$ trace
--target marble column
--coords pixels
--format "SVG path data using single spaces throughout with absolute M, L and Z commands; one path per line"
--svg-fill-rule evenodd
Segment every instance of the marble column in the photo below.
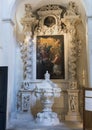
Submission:
M 76 72 L 77 74 L 76 70 L 77 71 L 76 67 L 77 69 L 77 61 L 79 54 L 80 45 L 80 41 L 77 37 L 76 28 L 77 24 L 80 22 L 79 15 L 73 15 L 75 16 L 70 15 L 69 16 L 65 16 L 63 20 L 63 21 L 67 28 L 67 32 L 69 35 L 69 65 L 68 63 L 69 70 L 68 74 L 69 82 L 69 89 L 67 90 L 68 94 L 68 104 L 69 108 L 68 113 L 65 117 L 65 120 L 74 121 L 80 121 L 80 116 L 78 106 L 79 108 L 78 98 L 78 94 L 79 90 L 77 88 L 77 79 Z M 68 13 L 70 13 L 69 11 Z
M 69 108 L 68 113 L 65 117 L 65 120 L 72 121 L 81 121 L 79 110 L 78 100 L 78 96 L 79 90 L 75 89 L 77 90 L 68 90 L 70 89 L 67 90 L 68 94 L 68 106 Z
M 33 40 L 34 32 L 34 27 L 36 22 L 36 18 L 33 14 L 32 12 L 32 8 L 30 4 L 25 4 L 25 14 L 23 18 L 21 18 L 21 21 L 20 21 L 23 27 L 24 41 L 19 43 L 20 50 L 21 54 L 21 58 L 23 63 L 23 80 L 21 84 L 21 87 L 18 92 L 17 97 L 17 104 L 18 116 L 16 116 L 20 119 L 22 119 L 28 121 L 33 119 L 33 117 L 31 113 L 31 109 L 32 95 L 33 89 L 35 88 L 35 84 L 31 82 L 33 82 L 33 48 L 34 44 Z

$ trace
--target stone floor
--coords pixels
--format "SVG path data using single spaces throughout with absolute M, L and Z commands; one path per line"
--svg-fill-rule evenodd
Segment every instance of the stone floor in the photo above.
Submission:
M 15 123 L 11 126 L 12 127 L 6 130 L 83 130 L 83 127 L 82 122 L 63 122 L 58 125 L 52 126 L 44 126 L 37 124 L 36 124 L 33 122 L 13 122 Z

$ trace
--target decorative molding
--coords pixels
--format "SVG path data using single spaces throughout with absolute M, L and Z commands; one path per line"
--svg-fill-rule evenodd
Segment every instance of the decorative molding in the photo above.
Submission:
M 87 18 L 91 18 L 92 20 L 92 16 L 87 16 Z
M 19 91 L 17 95 L 17 108 L 18 112 L 29 112 L 30 114 L 30 109 L 31 99 L 31 95 L 30 91 Z
M 26 112 L 24 111 L 28 112 L 29 111 L 30 113 L 30 102 L 31 100 L 30 95 L 32 94 L 28 93 L 22 93 L 22 111 Z
M 54 35 L 57 34 L 55 35 L 62 34 L 63 28 L 61 26 L 61 17 L 63 17 L 65 10 L 64 6 L 63 8 L 58 5 L 48 5 L 43 7 L 42 7 L 38 10 L 37 11 L 37 12 L 39 19 L 38 25 L 35 31 L 35 34 L 38 35 Z M 48 18 L 48 21 L 46 22 L 49 22 L 49 26 L 47 25 L 46 27 L 46 24 L 44 24 L 46 18 Z M 53 18 L 55 21 L 54 25 L 53 23 L 53 19 L 51 22 L 51 18 Z
M 25 38 L 25 39 L 24 43 L 21 43 L 20 46 L 21 57 L 23 62 L 24 68 L 24 72 L 23 76 L 24 80 L 31 81 L 29 80 L 33 79 L 33 72 L 32 68 L 33 62 L 33 42 L 30 36 L 30 33 L 28 33 Z
M 29 32 L 31 36 L 31 39 L 33 37 L 34 33 L 34 29 L 38 21 L 36 18 L 36 17 L 32 12 L 32 8 L 30 4 L 25 4 L 25 14 L 23 18 L 21 18 L 21 23 L 23 26 L 23 30 L 24 34 L 28 33 Z
M 66 16 L 74 16 L 79 15 L 78 8 L 75 3 L 75 2 L 70 1 L 68 4 L 66 11 L 67 12 L 63 15 Z
M 71 94 L 68 100 L 68 104 L 70 108 L 69 111 L 69 115 L 70 113 L 72 118 L 72 113 L 78 111 L 78 97 L 77 82 L 76 74 L 77 60 L 79 56 L 81 48 L 81 40 L 76 36 L 77 32 L 76 27 L 80 20 L 80 16 L 78 13 L 77 8 L 74 3 L 69 3 L 69 6 L 65 9 L 58 5 L 48 5 L 36 10 L 35 15 L 32 13 L 32 9 L 30 4 L 26 4 L 25 7 L 25 14 L 23 18 L 21 19 L 21 23 L 23 26 L 23 32 L 25 36 L 24 42 L 20 44 L 21 57 L 23 62 L 24 68 L 24 72 L 23 77 L 24 75 L 24 80 L 22 83 L 20 91 L 19 89 L 17 105 L 19 110 L 23 111 L 25 107 L 24 106 L 30 106 L 29 104 L 29 100 L 30 96 L 27 97 L 27 92 L 30 92 L 36 89 L 31 90 L 32 84 L 30 83 L 33 79 L 33 43 L 34 45 L 33 39 L 37 38 L 36 37 L 36 36 L 45 35 L 67 35 L 68 42 L 67 43 L 68 51 L 67 55 L 68 57 L 66 62 L 68 67 L 67 67 L 69 71 L 67 75 L 68 75 L 67 81 L 64 82 L 66 83 L 60 83 L 65 86 L 64 91 L 68 90 L 67 89 L 71 90 Z M 73 102 L 77 102 L 77 105 L 73 104 Z M 71 105 L 70 100 L 72 100 L 72 104 Z M 29 107 L 27 107 L 26 110 L 28 109 L 29 111 Z M 69 90 L 68 92 L 68 97 L 69 95 Z M 77 112 L 77 113 L 79 117 L 79 113 Z M 25 90 L 25 95 L 24 93 Z M 76 95 L 77 93 L 77 96 L 74 95 Z M 22 97 L 23 94 L 23 99 Z
M 68 90 L 68 102 L 69 108 L 68 113 L 65 117 L 66 120 L 71 121 L 81 121 L 80 115 L 79 112 L 79 107 L 78 96 L 79 90 Z
M 69 57 L 68 55 L 69 59 L 68 63 L 69 67 L 69 75 L 68 73 L 69 77 L 69 80 L 72 81 L 77 81 L 76 77 L 76 73 L 77 63 L 76 65 L 78 58 L 78 57 L 80 54 L 81 46 L 81 42 L 79 38 L 78 40 L 76 28 L 77 25 L 80 21 L 80 16 L 78 15 L 74 15 L 76 16 L 66 16 L 61 20 L 66 26 L 66 30 L 69 36 Z
M 24 67 L 24 71 L 23 76 L 24 80 L 29 81 L 33 79 L 33 68 L 32 70 L 33 66 L 33 47 L 34 43 L 33 42 L 34 28 L 37 21 L 35 16 L 34 16 L 32 12 L 32 8 L 30 4 L 25 4 L 25 14 L 23 18 L 21 18 L 21 23 L 23 26 L 23 31 L 25 38 L 24 37 L 24 42 L 22 43 L 20 43 L 20 48 L 21 56 L 23 63 Z M 24 89 L 26 87 L 25 85 Z
M 3 22 L 8 23 L 12 23 L 10 24 L 14 26 L 15 24 L 13 20 L 9 18 L 5 19 L 2 19 Z

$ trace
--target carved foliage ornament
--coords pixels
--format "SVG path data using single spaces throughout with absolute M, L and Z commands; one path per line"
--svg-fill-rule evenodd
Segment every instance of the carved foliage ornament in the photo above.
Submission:
M 64 9 L 66 8 L 59 5 L 46 5 L 48 6 L 44 6 L 37 10 L 37 13 L 39 18 L 38 27 L 37 26 L 35 33 L 36 31 L 37 35 L 53 35 L 57 34 L 55 35 L 62 33 L 60 32 L 64 29 L 64 25 L 61 21 L 61 19 L 64 15 L 66 9 Z
M 22 57 L 24 64 L 24 79 L 32 79 L 32 70 L 33 66 L 32 61 L 32 56 L 33 52 L 31 51 L 32 49 L 32 45 L 30 44 L 34 42 L 30 41 L 32 40 L 34 34 L 39 35 L 61 35 L 64 30 L 68 30 L 68 33 L 72 34 L 75 37 L 71 37 L 71 41 L 68 41 L 71 43 L 69 43 L 71 47 L 71 53 L 69 57 L 69 72 L 71 75 L 70 79 L 76 79 L 75 74 L 76 76 L 76 56 L 73 50 L 74 49 L 77 47 L 76 40 L 76 38 L 75 33 L 76 35 L 76 31 L 75 26 L 71 26 L 69 22 L 69 24 L 65 24 L 67 23 L 66 21 L 71 22 L 71 18 L 74 18 L 72 21 L 77 18 L 78 14 L 77 8 L 73 2 L 70 2 L 66 10 L 66 8 L 59 5 L 48 5 L 41 8 L 36 11 L 37 16 L 38 14 L 38 19 L 37 21 L 36 15 L 33 14 L 31 5 L 29 4 L 25 4 L 25 14 L 23 18 L 21 19 L 21 23 L 23 26 L 23 31 L 26 35 L 27 37 L 27 34 L 30 34 L 30 37 L 28 43 L 29 43 L 27 47 L 26 45 L 28 44 L 22 44 L 21 49 Z M 77 85 L 72 84 L 71 86 L 73 86 L 73 87 Z M 25 99 L 24 101 L 26 101 L 27 98 L 23 98 Z M 65 21 L 66 22 L 62 21 L 63 18 Z M 20 95 L 18 95 L 18 98 L 20 98 Z M 18 101 L 20 102 L 19 99 Z M 20 103 L 19 105 L 21 105 Z M 70 26 L 67 26 L 68 25 Z
M 76 48 L 78 48 L 78 44 L 76 43 L 80 43 L 76 37 L 76 30 L 75 26 L 76 22 L 77 21 L 79 17 L 78 18 L 77 8 L 74 2 L 70 2 L 67 8 L 67 9 L 59 5 L 50 5 L 44 6 L 37 10 L 36 13 L 36 14 L 38 14 L 39 23 L 37 19 L 36 20 L 36 15 L 33 14 L 31 5 L 29 4 L 25 4 L 25 14 L 23 18 L 21 19 L 21 23 L 23 26 L 23 32 L 25 32 L 27 38 L 29 33 L 30 35 L 30 37 L 26 45 L 25 46 L 26 40 L 24 44 L 22 44 L 21 49 L 23 54 L 22 57 L 24 63 L 24 67 L 25 71 L 24 76 L 25 78 L 23 79 L 31 79 L 30 75 L 29 74 L 32 69 L 32 61 L 29 61 L 29 60 L 32 56 L 32 52 L 30 50 L 32 49 L 31 44 L 32 44 L 32 40 L 31 39 L 34 34 L 37 35 L 56 35 L 64 33 L 64 30 L 67 30 L 70 35 L 70 42 L 69 40 L 70 47 L 69 64 L 69 71 L 70 79 L 76 79 L 75 74 L 76 76 L 76 70 L 77 52 L 78 52 Z M 71 11 L 73 13 L 68 13 Z M 36 26 L 36 22 L 38 23 Z M 76 56 L 75 54 L 76 52 Z
M 75 2 L 70 1 L 68 4 L 67 9 L 67 10 L 64 16 L 72 16 L 79 15 L 78 9 L 75 3 Z
M 32 33 L 32 37 L 33 36 L 35 25 L 36 27 L 37 21 L 36 16 L 33 14 L 31 5 L 29 4 L 25 4 L 25 15 L 24 16 L 21 20 L 21 24 L 23 25 L 23 29 L 24 33 L 31 32 Z

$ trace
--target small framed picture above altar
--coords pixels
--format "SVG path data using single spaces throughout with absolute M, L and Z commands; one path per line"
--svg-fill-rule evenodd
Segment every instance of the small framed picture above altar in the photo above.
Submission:
M 44 75 L 46 72 L 47 70 L 50 74 L 50 78 L 53 79 L 65 79 L 65 70 L 64 63 L 65 65 L 64 60 L 64 35 L 46 35 L 44 36 L 37 36 L 37 40 L 36 53 L 36 78 L 39 79 L 44 79 Z

